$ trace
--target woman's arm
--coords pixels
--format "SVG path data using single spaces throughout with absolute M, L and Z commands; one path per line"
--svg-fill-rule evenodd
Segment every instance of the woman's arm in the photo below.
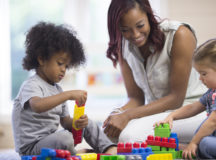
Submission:
M 120 65 L 123 78 L 125 87 L 127 92 L 127 97 L 128 95 L 129 101 L 120 109 L 122 110 L 126 110 L 130 108 L 134 108 L 138 106 L 140 106 L 144 104 L 144 95 L 143 91 L 139 88 L 134 80 L 132 73 L 132 72 L 129 66 L 125 60 L 122 60 L 122 61 L 121 65 Z
M 189 78 L 192 66 L 192 58 L 194 50 L 196 46 L 196 42 L 195 38 L 193 34 L 187 27 L 183 26 L 181 26 L 176 32 L 174 37 L 173 44 L 171 51 L 171 64 L 169 82 L 170 86 L 170 90 L 168 95 L 157 100 L 149 104 L 144 107 L 137 107 L 134 109 L 130 109 L 125 111 L 124 114 L 126 114 L 129 119 L 141 118 L 142 117 L 159 113 L 163 112 L 167 110 L 172 110 L 180 107 L 182 104 L 184 100 L 186 93 Z M 131 85 L 131 84 L 135 83 L 133 79 L 133 77 L 125 79 L 126 73 L 124 77 L 124 71 L 126 67 L 122 69 L 123 76 L 124 78 L 125 80 L 126 88 L 128 95 L 130 99 L 139 99 L 137 94 L 140 93 L 132 88 L 135 85 Z M 132 74 L 131 72 L 129 75 Z M 131 88 L 130 85 L 132 86 Z

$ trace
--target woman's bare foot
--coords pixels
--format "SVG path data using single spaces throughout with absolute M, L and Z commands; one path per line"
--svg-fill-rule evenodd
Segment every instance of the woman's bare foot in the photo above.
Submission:
M 189 144 L 185 144 L 181 143 L 181 145 L 179 142 L 179 150 L 184 150 L 187 146 Z
M 108 148 L 105 153 L 108 154 L 114 155 L 117 154 L 117 147 L 116 146 L 112 146 Z

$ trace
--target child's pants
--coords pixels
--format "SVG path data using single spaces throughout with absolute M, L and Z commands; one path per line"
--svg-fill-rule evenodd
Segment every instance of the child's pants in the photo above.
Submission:
M 199 145 L 199 154 L 201 158 L 205 158 L 212 159 L 216 158 L 216 137 L 214 136 L 206 136 L 208 137 L 204 137 L 201 141 Z
M 212 135 L 204 137 L 200 142 L 199 144 L 198 155 L 199 158 L 212 159 L 216 158 L 216 131 L 214 131 Z M 207 117 L 200 125 L 196 131 L 196 133 L 197 133 L 201 126 L 207 119 Z
M 39 155 L 41 150 L 41 148 L 48 148 L 59 149 L 68 150 L 72 153 L 70 154 L 75 154 L 76 152 L 74 146 L 74 141 L 72 133 L 66 130 L 61 130 L 63 131 L 58 131 L 47 136 L 36 143 L 28 146 L 26 149 L 21 151 L 21 155 Z M 95 152 L 99 153 L 103 153 L 107 148 L 111 146 L 115 146 L 115 144 L 110 141 L 107 137 L 101 130 L 99 126 L 94 122 L 90 120 L 89 121 L 88 125 L 84 130 L 84 135 L 83 135 L 87 143 L 93 148 Z

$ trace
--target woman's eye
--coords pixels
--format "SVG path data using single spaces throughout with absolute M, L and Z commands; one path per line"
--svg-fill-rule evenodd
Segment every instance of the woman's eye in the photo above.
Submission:
M 64 64 L 60 62 L 56 62 L 59 64 L 57 65 L 62 65 Z
M 141 28 L 145 25 L 143 24 L 139 25 L 138 24 L 137 28 Z
M 129 30 L 125 28 L 120 28 L 120 31 L 125 33 L 126 32 Z

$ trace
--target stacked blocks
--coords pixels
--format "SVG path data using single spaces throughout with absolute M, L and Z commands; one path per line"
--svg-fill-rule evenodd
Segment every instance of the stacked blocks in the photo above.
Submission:
M 74 112 L 73 119 L 72 128 L 72 132 L 74 140 L 75 145 L 81 143 L 82 139 L 83 130 L 78 128 L 76 128 L 75 123 L 75 121 L 79 119 L 83 114 L 84 116 L 84 112 L 85 106 L 83 105 L 79 106 L 77 102 L 75 103 Z
M 81 158 L 77 156 L 71 156 L 70 152 L 67 150 L 53 149 L 47 148 L 43 148 L 41 149 L 41 153 L 42 154 L 38 155 L 22 156 L 21 159 L 24 160 L 81 160 Z
M 146 157 L 151 154 L 153 154 L 152 149 L 149 147 L 147 147 L 147 143 L 146 142 L 140 143 L 142 144 L 135 142 L 132 146 L 132 143 L 125 143 L 125 144 L 120 142 L 119 144 L 118 142 L 117 149 L 118 155 L 126 155 L 124 156 L 132 155 L 136 155 L 140 157 L 141 155 L 142 159 L 142 160 L 146 160 Z M 130 159 L 130 157 L 126 157 L 126 159 Z
M 148 136 L 146 141 L 148 145 L 148 147 L 151 147 L 153 152 L 156 154 L 166 154 L 171 153 L 174 159 L 175 158 L 181 158 L 181 155 L 178 146 L 178 138 L 176 133 L 171 133 L 171 131 L 169 125 L 170 124 L 160 124 L 160 126 L 156 126 L 155 129 L 155 136 L 150 135 Z

